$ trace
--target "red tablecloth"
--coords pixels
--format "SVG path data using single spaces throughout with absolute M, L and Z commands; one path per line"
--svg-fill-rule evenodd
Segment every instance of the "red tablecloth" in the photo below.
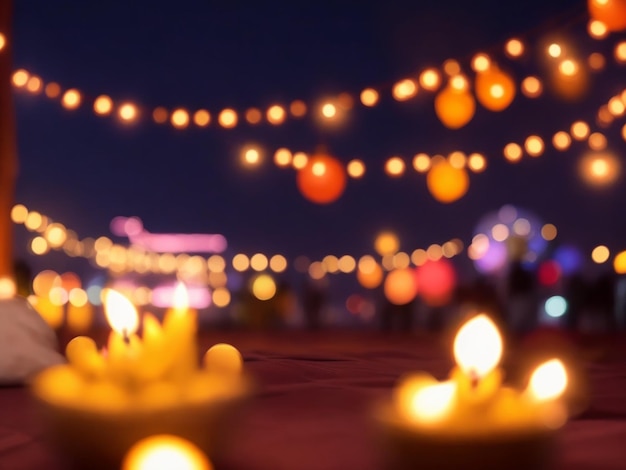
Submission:
M 214 332 L 201 337 L 204 348 L 217 342 L 230 342 L 243 352 L 248 370 L 260 385 L 259 392 L 244 414 L 234 437 L 236 442 L 221 464 L 222 468 L 242 470 L 372 470 L 382 468 L 378 449 L 373 440 L 368 415 L 372 403 L 389 395 L 392 386 L 401 375 L 409 371 L 426 370 L 441 378 L 446 376 L 452 364 L 449 352 L 440 340 L 429 337 L 367 333 L 327 333 L 309 334 L 301 332 L 262 333 Z M 596 342 L 584 349 L 585 366 L 590 380 L 591 400 L 587 411 L 570 421 L 563 430 L 560 441 L 558 470 L 611 470 L 626 469 L 626 351 L 621 343 Z M 61 460 L 44 444 L 42 427 L 30 400 L 28 390 L 23 388 L 0 388 L 0 470 L 64 470 Z

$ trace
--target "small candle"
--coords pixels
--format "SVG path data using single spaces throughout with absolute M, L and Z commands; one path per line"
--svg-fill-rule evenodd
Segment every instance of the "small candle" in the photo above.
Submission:
M 168 354 L 170 354 L 177 366 L 171 370 L 171 374 L 178 380 L 188 380 L 193 372 L 197 367 L 198 359 L 198 353 L 196 339 L 197 321 L 196 323 L 197 312 L 189 307 L 189 302 L 187 289 L 183 283 L 179 282 L 175 290 L 172 308 L 166 312 L 163 324 L 163 332 L 167 339 L 171 348 Z
M 212 470 L 213 468 L 208 459 L 200 449 L 190 442 L 172 435 L 157 435 L 141 440 L 131 448 L 125 458 L 122 466 L 122 470 L 160 470 L 164 469 L 181 470 Z

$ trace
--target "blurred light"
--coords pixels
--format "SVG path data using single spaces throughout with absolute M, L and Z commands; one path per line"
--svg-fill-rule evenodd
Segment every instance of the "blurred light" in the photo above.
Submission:
M 419 82 L 420 86 L 426 90 L 433 91 L 437 89 L 440 85 L 441 79 L 439 72 L 433 68 L 422 71 L 419 77 Z
M 572 245 L 561 245 L 553 252 L 553 258 L 558 264 L 561 270 L 564 275 L 571 275 L 579 271 L 584 261 L 583 255 L 579 249 Z
M 568 307 L 567 302 L 564 297 L 556 295 L 558 296 L 553 296 L 547 299 L 544 306 L 547 315 L 553 318 L 558 318 L 563 316 L 566 312 Z
M 203 109 L 200 109 L 195 112 L 193 116 L 193 120 L 195 125 L 199 127 L 205 127 L 209 125 L 210 121 L 210 114 L 207 110 Z
M 56 248 L 60 247 L 64 244 L 67 239 L 67 232 L 65 227 L 61 224 L 58 223 L 54 223 L 47 226 L 45 233 L 45 237 L 47 241 L 52 247 Z
M 603 245 L 599 245 L 592 250 L 591 257 L 593 261 L 597 264 L 602 264 L 609 260 L 610 255 L 610 251 L 607 247 Z
M 451 87 L 455 90 L 461 91 L 466 90 L 469 86 L 469 84 L 467 78 L 461 75 L 455 75 L 450 79 L 449 83 Z
M 290 112 L 294 117 L 298 118 L 302 117 L 306 114 L 307 110 L 307 106 L 306 105 L 303 101 L 299 100 L 294 100 L 290 105 Z
M 553 43 L 548 46 L 547 51 L 548 55 L 553 58 L 557 58 L 561 56 L 562 52 L 562 49 L 560 45 L 556 43 Z
M 253 270 L 258 271 L 264 271 L 268 266 L 268 260 L 265 255 L 260 253 L 255 253 L 250 259 L 250 265 Z
M 525 147 L 526 151 L 530 156 L 535 157 L 539 156 L 543 153 L 544 149 L 544 144 L 542 139 L 538 136 L 529 136 L 525 142 Z
M 261 156 L 259 150 L 255 148 L 250 148 L 244 151 L 243 160 L 246 165 L 251 166 L 255 166 L 259 164 L 261 160 Z
M 168 117 L 168 113 L 166 109 L 162 107 L 158 107 L 153 110 L 152 116 L 154 121 L 159 124 L 163 124 L 167 121 Z
M 360 178 L 364 175 L 365 171 L 365 166 L 362 161 L 357 159 L 352 159 L 347 165 L 347 172 L 349 176 L 356 179 Z
M 288 149 L 284 148 L 280 148 L 275 152 L 274 157 L 274 161 L 277 166 L 281 167 L 285 167 L 290 165 L 292 161 L 292 154 Z
M 440 260 L 443 256 L 443 250 L 441 246 L 437 244 L 431 244 L 426 251 L 428 259 L 432 261 L 436 261 Z
M 25 222 L 28 216 L 28 210 L 23 204 L 17 204 L 12 207 L 11 213 L 11 220 L 17 224 L 21 224 Z
M 417 94 L 417 86 L 414 80 L 409 79 L 405 79 L 393 85 L 392 94 L 395 99 L 399 101 L 403 101 L 407 100 L 411 98 Z
M 490 65 L 491 65 L 491 61 L 488 55 L 484 53 L 478 53 L 472 58 L 471 65 L 472 69 L 476 72 L 483 72 L 489 69 Z
M 404 173 L 405 169 L 405 164 L 403 160 L 399 157 L 391 157 L 386 161 L 385 166 L 385 171 L 389 176 L 396 177 L 400 176 Z
M 607 127 L 614 121 L 614 117 L 609 111 L 607 105 L 603 105 L 598 109 L 597 120 L 598 124 L 603 127 Z
M 411 256 L 411 260 L 415 266 L 420 266 L 424 264 L 428 259 L 428 255 L 425 249 L 417 249 L 412 252 Z
M 113 103 L 110 97 L 105 95 L 100 95 L 102 96 L 97 97 L 94 103 L 94 110 L 97 114 L 102 115 L 106 115 L 111 113 L 113 107 Z
M 102 286 L 96 285 L 92 285 L 86 289 L 86 292 L 90 303 L 93 305 L 97 306 L 101 305 Z
M 72 89 L 66 91 L 63 95 L 62 100 L 62 105 L 67 109 L 75 109 L 80 106 L 81 100 L 81 96 L 78 90 Z
M 559 265 L 556 261 L 548 260 L 542 263 L 539 267 L 537 273 L 538 279 L 541 285 L 546 286 L 552 286 L 558 283 L 561 277 L 561 270 Z
M 613 96 L 609 101 L 607 105 L 609 111 L 612 115 L 616 117 L 623 116 L 626 110 L 626 106 L 622 100 L 619 96 Z
M 231 300 L 231 296 L 229 290 L 224 287 L 219 287 L 214 290 L 212 294 L 212 298 L 213 304 L 217 307 L 221 308 L 225 307 L 229 305 Z
M 45 254 L 49 251 L 49 247 L 48 243 L 45 238 L 40 236 L 36 236 L 31 242 L 31 248 L 32 252 L 36 255 L 41 255 Z
M 339 269 L 339 260 L 336 256 L 332 255 L 328 255 L 323 258 L 322 262 L 325 272 L 327 272 L 331 274 L 336 273 Z
M 311 278 L 316 280 L 320 280 L 321 279 L 325 276 L 326 272 L 322 263 L 317 261 L 312 263 L 311 263 L 308 268 L 308 273 Z
M 13 85 L 17 87 L 21 87 L 25 86 L 28 80 L 30 75 L 27 71 L 23 69 L 19 69 L 13 73 L 12 78 Z
M 519 161 L 522 157 L 523 152 L 521 147 L 515 143 L 508 143 L 504 148 L 504 155 L 507 160 L 511 162 L 515 162 Z
M 279 125 L 283 123 L 286 117 L 286 113 L 285 109 L 281 106 L 277 105 L 272 105 L 267 111 L 267 121 L 274 125 Z
M 518 218 L 513 224 L 513 231 L 518 235 L 524 237 L 530 235 L 531 229 L 531 225 L 528 219 L 524 218 Z
M 605 68 L 606 62 L 606 58 L 600 53 L 596 52 L 589 55 L 587 62 L 590 68 L 595 71 L 599 71 Z
M 595 132 L 590 135 L 588 139 L 588 143 L 589 147 L 593 150 L 600 151 L 606 149 L 607 145 L 607 140 L 603 133 Z
M 403 252 L 399 252 L 394 255 L 393 254 L 393 259 L 392 263 L 394 268 L 397 269 L 401 269 L 408 268 L 410 265 L 411 260 L 409 255 L 407 253 Z
M 260 123 L 262 119 L 262 115 L 261 111 L 257 108 L 250 108 L 246 111 L 245 116 L 245 118 L 247 122 L 253 125 Z
M 87 304 L 89 299 L 87 293 L 83 289 L 79 288 L 74 288 L 69 291 L 69 302 L 73 305 L 77 307 L 81 307 Z
M 612 154 L 607 152 L 597 153 L 593 152 L 586 155 L 581 159 L 579 168 L 580 174 L 584 181 L 593 186 L 606 186 L 612 184 L 619 178 L 621 170 L 620 161 Z
M 226 267 L 226 263 L 223 257 L 219 255 L 213 255 L 208 258 L 207 263 L 207 267 L 209 271 L 216 272 L 223 272 Z
M 449 76 L 454 76 L 460 74 L 461 70 L 459 63 L 455 60 L 453 59 L 449 59 L 444 62 L 443 67 L 445 73 Z
M 552 224 L 544 224 L 541 230 L 541 235 L 543 239 L 547 241 L 551 241 L 555 239 L 557 235 L 558 232 L 556 226 Z
M 603 39 L 607 37 L 609 33 L 607 26 L 603 22 L 596 20 L 590 20 L 587 26 L 587 29 L 590 36 L 595 39 Z
M 625 140 L 626 142 L 626 123 L 622 128 L 621 134 L 624 141 Z
M 382 256 L 395 254 L 399 249 L 400 243 L 398 237 L 394 233 L 390 232 L 381 232 L 376 238 L 374 243 L 374 247 L 377 253 Z
M 322 105 L 321 112 L 324 117 L 330 119 L 335 117 L 337 113 L 337 110 L 335 105 L 331 103 L 326 103 Z
M 526 96 L 530 98 L 535 98 L 541 95 L 543 87 L 541 81 L 537 77 L 533 76 L 528 76 L 523 80 L 521 85 L 522 93 Z
M 176 128 L 182 129 L 187 127 L 189 123 L 189 113 L 184 109 L 180 108 L 173 111 L 170 117 L 171 124 Z
M 14 297 L 16 293 L 16 284 L 11 278 L 7 277 L 0 277 L 0 299 L 9 299 Z
M 24 224 L 27 229 L 31 231 L 35 231 L 39 229 L 42 225 L 44 221 L 40 213 L 34 211 L 29 212 Z
M 292 163 L 293 167 L 298 170 L 302 169 L 306 166 L 308 161 L 308 157 L 305 153 L 301 152 L 296 152 L 293 156 Z
M 4 35 L 5 34 L 0 33 L 0 52 L 6 45 L 6 39 Z
M 588 137 L 590 130 L 589 125 L 583 121 L 575 121 L 571 127 L 570 132 L 573 138 L 580 141 L 584 140 Z
M 487 163 L 485 158 L 482 154 L 474 153 L 469 156 L 468 161 L 468 167 L 477 174 L 485 170 Z
M 514 58 L 521 56 L 524 52 L 524 46 L 522 42 L 518 39 L 513 38 L 508 41 L 505 46 L 505 51 L 508 56 Z
M 120 106 L 118 112 L 119 116 L 122 120 L 127 121 L 132 121 L 136 119 L 138 113 L 136 106 L 130 103 L 125 103 Z
M 571 143 L 571 138 L 568 132 L 560 131 L 554 134 L 552 141 L 553 145 L 556 149 L 563 151 L 566 150 L 570 147 Z
M 615 45 L 614 53 L 615 59 L 618 63 L 622 63 L 626 62 L 626 41 L 622 41 Z
M 59 85 L 54 82 L 50 82 L 52 83 L 47 84 L 44 90 L 44 94 L 45 93 L 47 97 L 52 99 L 57 97 L 61 94 L 61 89 Z
M 506 240 L 509 236 L 509 228 L 505 225 L 500 223 L 495 225 L 494 225 L 491 232 L 492 232 L 492 237 L 495 241 L 500 242 L 502 242 Z
M 413 166 L 416 171 L 421 173 L 425 173 L 430 169 L 431 165 L 431 159 L 427 154 L 421 153 L 414 156 L 413 161 Z
M 573 76 L 578 73 L 579 65 L 574 60 L 570 59 L 566 59 L 559 64 L 559 72 L 566 76 Z
M 280 273 L 285 271 L 287 267 L 287 260 L 283 255 L 277 254 L 270 258 L 269 262 L 269 266 L 271 270 L 277 273 Z
M 455 151 L 450 154 L 448 158 L 448 161 L 451 166 L 455 168 L 460 169 L 464 168 L 466 165 L 467 159 L 464 153 L 459 151 Z
M 27 84 L 26 85 L 26 89 L 30 92 L 36 94 L 40 92 L 42 90 L 43 84 L 42 80 L 39 77 L 35 76 L 31 76 L 28 80 Z
M 362 91 L 360 95 L 360 99 L 363 105 L 370 107 L 374 106 L 378 103 L 379 95 L 377 91 L 371 88 L 367 88 Z
M 348 255 L 343 255 L 338 261 L 338 268 L 341 272 L 345 273 L 349 273 L 353 272 L 356 268 L 356 261 L 352 256 Z
M 250 262 L 248 258 L 245 254 L 237 254 L 233 257 L 232 262 L 233 268 L 237 271 L 241 272 L 246 271 L 248 268 L 249 270 Z
M 237 124 L 237 115 L 235 111 L 231 109 L 227 108 L 221 111 L 218 116 L 218 121 L 221 126 L 225 128 L 234 128 Z
M 617 254 L 615 258 L 613 263 L 614 269 L 617 274 L 626 274 L 626 250 Z

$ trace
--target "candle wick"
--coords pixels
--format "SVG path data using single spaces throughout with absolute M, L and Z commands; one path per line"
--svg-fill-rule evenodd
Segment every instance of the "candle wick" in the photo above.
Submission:
M 127 329 L 123 329 L 122 332 L 123 340 L 127 346 L 130 342 L 128 333 Z
M 480 379 L 480 377 L 478 373 L 474 370 L 472 370 L 469 375 L 470 377 L 470 382 L 471 388 L 472 390 L 476 389 L 479 383 Z

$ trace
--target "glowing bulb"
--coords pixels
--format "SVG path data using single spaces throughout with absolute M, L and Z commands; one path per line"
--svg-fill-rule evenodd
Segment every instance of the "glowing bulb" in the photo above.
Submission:
M 308 157 L 305 153 L 301 152 L 296 152 L 293 156 L 292 162 L 292 166 L 296 169 L 298 170 L 302 169 L 307 165 L 308 161 Z
M 449 381 L 431 385 L 427 385 L 418 389 L 414 394 L 411 400 L 409 409 L 411 416 L 420 421 L 433 422 L 442 418 L 451 408 L 453 399 L 456 393 L 456 383 Z
M 227 108 L 221 111 L 218 117 L 218 121 L 221 126 L 225 128 L 234 128 L 237 124 L 237 115 L 235 111 Z
M 461 73 L 461 68 L 459 64 L 456 60 L 452 59 L 449 59 L 444 62 L 443 67 L 445 73 L 449 76 L 453 76 L 457 75 Z
M 560 45 L 556 43 L 551 43 L 548 47 L 547 51 L 549 56 L 553 58 L 557 58 L 561 56 L 562 53 L 562 49 Z
M 16 293 L 16 284 L 11 278 L 7 277 L 0 277 L 0 299 L 9 299 L 14 297 Z
M 258 272 L 263 271 L 267 268 L 269 263 L 267 258 L 264 254 L 260 253 L 255 253 L 250 259 L 250 266 L 253 270 Z
M 409 79 L 405 79 L 396 83 L 392 90 L 392 94 L 395 99 L 399 101 L 404 101 L 409 99 L 416 95 L 417 91 L 417 85 L 413 80 Z
M 369 107 L 375 106 L 378 102 L 379 98 L 379 95 L 377 91 L 371 88 L 367 88 L 362 91 L 360 95 L 360 99 L 363 105 Z
M 276 293 L 276 285 L 274 279 L 270 275 L 262 274 L 253 279 L 252 286 L 252 290 L 253 294 L 256 298 L 260 300 L 265 301 L 272 299 Z
M 515 143 L 510 143 L 505 146 L 503 153 L 506 159 L 511 162 L 515 162 L 519 161 L 522 157 L 523 152 L 521 147 Z
M 362 161 L 357 159 L 352 159 L 347 165 L 347 172 L 349 176 L 356 179 L 360 178 L 364 175 L 365 171 L 365 166 Z
M 440 85 L 441 79 L 440 75 L 438 71 L 434 69 L 426 69 L 420 74 L 419 78 L 419 82 L 421 87 L 427 90 L 432 91 L 436 90 Z
M 469 156 L 467 164 L 470 169 L 471 170 L 476 173 L 479 173 L 485 170 L 487 165 L 486 160 L 484 156 L 478 153 L 474 153 Z
M 180 108 L 173 111 L 170 117 L 171 124 L 176 128 L 181 129 L 186 128 L 189 123 L 189 113 L 184 109 Z
M 558 131 L 553 137 L 552 142 L 555 148 L 559 150 L 564 150 L 568 149 L 571 144 L 571 138 L 568 133 L 563 131 Z
M 70 89 L 65 92 L 62 98 L 62 104 L 65 108 L 70 109 L 75 109 L 80 106 L 81 100 L 81 96 L 77 89 Z
M 570 59 L 566 59 L 559 64 L 559 70 L 563 75 L 570 76 L 574 76 L 578 71 L 578 64 L 574 61 Z
M 335 105 L 331 103 L 324 103 L 321 110 L 323 116 L 326 118 L 330 119 L 335 117 L 337 113 L 337 110 Z
M 510 39 L 505 46 L 505 51 L 508 56 L 515 58 L 521 56 L 524 52 L 524 46 L 522 42 L 518 39 Z
M 105 95 L 100 95 L 102 96 L 97 97 L 94 103 L 94 113 L 101 115 L 106 115 L 111 113 L 113 107 L 113 103 L 110 97 Z
M 615 45 L 614 54 L 615 58 L 618 63 L 622 63 L 626 62 L 626 41 L 622 41 Z
M 52 83 L 47 84 L 44 90 L 44 92 L 48 98 L 55 98 L 59 96 L 61 92 L 60 86 L 56 83 L 52 82 Z
M 244 153 L 244 163 L 250 166 L 254 166 L 260 163 L 261 158 L 259 150 L 258 150 L 254 148 L 249 148 L 251 149 L 247 149 Z
M 277 166 L 281 167 L 285 167 L 290 165 L 292 161 L 292 153 L 288 149 L 284 148 L 280 148 L 275 152 L 274 157 L 274 161 Z
M 466 90 L 467 89 L 469 85 L 467 80 L 464 76 L 460 75 L 454 75 L 450 80 L 450 86 L 454 89 L 460 91 Z
M 28 81 L 30 75 L 27 71 L 23 69 L 19 69 L 13 73 L 12 78 L 13 85 L 17 87 L 24 87 Z
M 525 148 L 527 153 L 531 156 L 535 157 L 539 156 L 543 153 L 544 149 L 544 144 L 542 139 L 538 136 L 529 136 L 525 142 Z
M 125 103 L 120 106 L 118 112 L 120 118 L 125 121 L 132 121 L 136 119 L 137 115 L 137 110 L 136 106 L 130 103 Z
M 209 125 L 210 121 L 210 114 L 207 110 L 201 109 L 195 112 L 193 116 L 193 120 L 195 125 L 199 127 L 205 127 Z
M 285 109 L 281 106 L 277 105 L 272 105 L 267 111 L 267 121 L 274 125 L 278 125 L 283 123 L 286 117 L 286 113 Z
M 607 105 L 608 111 L 615 117 L 619 117 L 623 115 L 626 111 L 626 105 L 619 96 L 613 96 L 609 101 Z
M 313 164 L 311 171 L 312 171 L 313 175 L 320 177 L 321 177 L 325 174 L 327 169 L 325 163 L 321 162 L 317 162 Z
M 588 24 L 587 29 L 590 36 L 595 39 L 603 39 L 607 37 L 609 32 L 607 26 L 603 22 L 596 20 L 591 20 Z
M 400 176 L 404 173 L 405 169 L 405 164 L 403 160 L 399 157 L 392 157 L 387 160 L 385 167 L 385 172 L 390 176 L 396 177 Z
M 24 205 L 20 204 L 16 204 L 11 211 L 11 218 L 14 223 L 19 224 L 23 224 L 26 220 L 28 216 L 28 209 Z
M 590 68 L 595 71 L 599 71 L 603 69 L 605 67 L 606 61 L 604 57 L 601 53 L 596 52 L 589 55 L 587 62 Z
M 6 45 L 6 39 L 4 35 L 5 34 L 0 33 L 0 51 L 3 50 Z
M 588 142 L 589 147 L 593 150 L 600 151 L 606 149 L 607 145 L 607 141 L 606 137 L 602 134 L 598 132 L 595 132 L 589 135 Z
M 299 100 L 294 100 L 290 105 L 290 112 L 294 117 L 298 118 L 302 117 L 306 114 L 307 110 L 307 106 L 306 105 L 303 101 Z
M 592 250 L 591 257 L 594 263 L 601 264 L 605 263 L 609 259 L 610 255 L 610 251 L 607 247 L 603 245 L 599 245 Z
M 249 108 L 245 113 L 245 118 L 247 122 L 253 125 L 260 123 L 262 118 L 262 114 L 260 110 L 256 108 Z
M 467 322 L 461 327 L 456 336 L 454 342 L 454 356 L 457 364 L 462 369 L 464 373 L 471 377 L 481 378 L 485 376 L 499 364 L 502 354 L 503 345 L 501 336 L 496 326 L 490 318 L 486 314 L 481 314 L 476 316 Z
M 40 92 L 43 86 L 43 82 L 42 81 L 39 77 L 35 76 L 31 76 L 28 80 L 26 84 L 26 89 L 30 92 L 35 94 Z
M 529 382 L 528 391 L 537 401 L 545 401 L 557 399 L 562 395 L 567 387 L 568 381 L 567 372 L 562 362 L 557 359 L 552 359 L 540 365 L 533 373 Z
M 200 449 L 190 442 L 176 436 L 163 434 L 149 437 L 141 440 L 134 445 L 128 452 L 123 461 L 121 470 L 162 470 L 166 469 L 187 470 L 210 470 L 214 469 L 208 459 Z
M 416 171 L 420 173 L 425 173 L 430 169 L 431 165 L 431 159 L 427 154 L 421 153 L 414 156 L 413 161 L 413 166 Z
M 167 120 L 168 116 L 168 113 L 166 109 L 162 107 L 159 107 L 155 108 L 152 114 L 153 119 L 156 123 L 160 124 L 164 124 Z
M 583 121 L 578 121 L 573 123 L 570 130 L 572 137 L 577 140 L 581 141 L 587 138 L 589 134 L 590 130 L 589 125 Z
M 472 69 L 476 72 L 483 72 L 489 69 L 491 63 L 490 59 L 488 55 L 483 53 L 479 53 L 473 57 L 472 62 Z

